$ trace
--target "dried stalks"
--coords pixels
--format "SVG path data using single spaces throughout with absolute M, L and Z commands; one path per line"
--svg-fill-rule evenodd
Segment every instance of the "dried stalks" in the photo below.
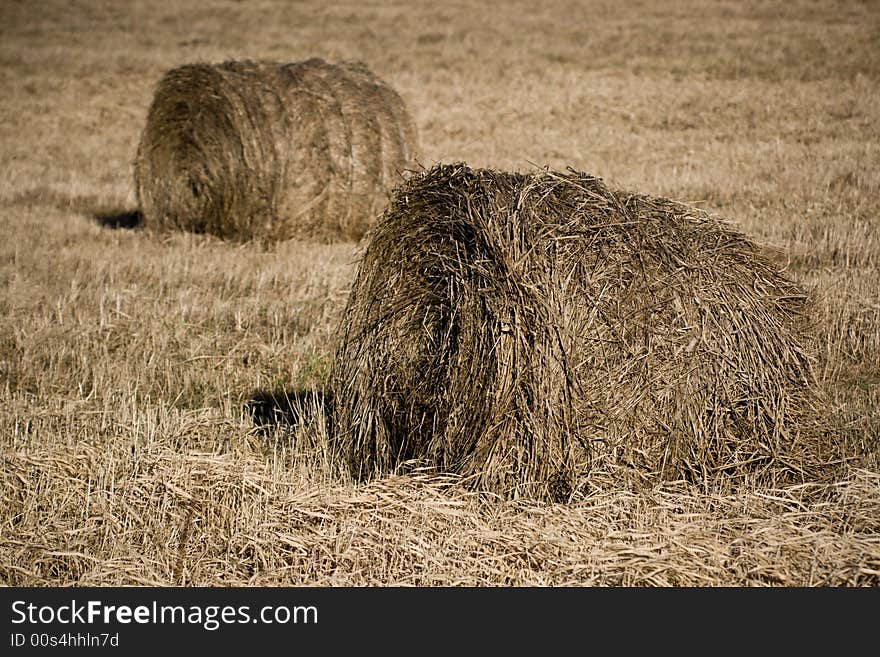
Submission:
M 161 229 L 180 229 L 233 239 L 274 241 L 296 237 L 326 241 L 359 239 L 381 211 L 389 189 L 398 183 L 413 159 L 417 141 L 415 127 L 400 96 L 360 63 L 331 64 L 319 59 L 287 64 L 233 60 L 218 65 L 190 64 L 171 70 L 159 82 L 139 144 L 135 167 L 135 184 L 146 227 Z
M 811 469 L 832 459 L 833 441 L 818 429 L 814 414 L 819 397 L 813 376 L 809 294 L 777 269 L 757 245 L 730 226 L 694 208 L 673 201 L 610 190 L 599 180 L 583 173 L 545 171 L 527 176 L 449 165 L 435 167 L 401 187 L 376 227 L 363 256 L 342 323 L 333 380 L 335 446 L 359 479 L 390 472 L 412 458 L 471 479 L 475 487 L 508 496 L 568 500 L 607 479 L 640 483 L 682 478 L 719 491 L 746 479 L 772 484 L 817 476 Z

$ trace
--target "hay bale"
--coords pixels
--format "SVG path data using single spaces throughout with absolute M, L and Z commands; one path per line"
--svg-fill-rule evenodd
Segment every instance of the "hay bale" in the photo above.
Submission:
M 135 164 L 135 184 L 146 227 L 209 233 L 233 240 L 307 238 L 321 240 L 360 239 L 384 206 L 388 192 L 412 163 L 417 142 L 415 127 L 400 96 L 360 63 L 329 64 L 319 58 L 296 63 L 229 61 L 218 65 L 190 64 L 168 71 L 158 85 L 140 141 Z
M 414 459 L 470 477 L 476 487 L 508 496 L 567 499 L 577 487 L 605 480 L 613 484 L 681 477 L 702 482 L 737 481 L 802 469 L 812 447 L 806 431 L 817 396 L 811 364 L 807 293 L 779 271 L 757 245 L 731 227 L 697 209 L 671 201 L 612 190 L 586 173 L 545 171 L 530 175 L 470 169 L 461 164 L 435 167 L 401 186 L 376 226 L 362 258 L 340 328 L 332 378 L 334 447 L 358 479 L 389 472 L 404 460 Z

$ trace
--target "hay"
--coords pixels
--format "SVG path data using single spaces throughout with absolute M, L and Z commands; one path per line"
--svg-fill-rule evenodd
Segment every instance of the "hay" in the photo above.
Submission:
M 325 241 L 360 239 L 384 206 L 387 194 L 413 160 L 417 140 L 414 125 L 400 96 L 360 63 L 330 64 L 319 59 L 286 64 L 234 60 L 217 65 L 191 64 L 168 71 L 158 85 L 140 141 L 135 164 L 135 184 L 146 227 L 208 233 L 233 240 L 307 238 Z
M 584 173 L 546 171 L 527 176 L 444 164 L 410 180 L 397 191 L 364 252 L 343 319 L 332 379 L 334 446 L 358 479 L 386 473 L 410 458 L 466 476 L 477 487 L 507 496 L 565 500 L 604 478 L 633 483 L 682 478 L 718 488 L 744 479 L 777 481 L 783 474 L 801 477 L 816 455 L 811 417 L 818 396 L 812 371 L 808 294 L 779 271 L 757 245 L 727 225 L 697 209 L 668 200 L 609 190 L 601 181 Z

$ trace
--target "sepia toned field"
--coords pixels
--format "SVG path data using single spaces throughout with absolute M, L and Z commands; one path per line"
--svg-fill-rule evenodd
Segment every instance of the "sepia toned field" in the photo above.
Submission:
M 879 586 L 880 570 L 880 13 L 875 2 L 566 1 L 489 3 L 398 1 L 362 3 L 208 0 L 179 3 L 8 0 L 0 4 L 0 530 L 0 585 L 390 585 Z M 318 392 L 329 382 L 335 335 L 363 244 L 289 241 L 271 247 L 187 234 L 154 235 L 138 228 L 132 165 L 156 83 L 166 71 L 185 63 L 245 58 L 296 61 L 312 57 L 361 61 L 402 95 L 418 126 L 422 167 L 448 161 L 512 171 L 570 167 L 603 178 L 610 186 L 685 201 L 723 217 L 775 251 L 790 276 L 814 292 L 821 357 L 816 371 L 827 397 L 826 417 L 847 454 L 822 477 L 779 488 L 743 487 L 730 494 L 679 481 L 633 489 L 595 486 L 566 504 L 505 501 L 470 491 L 452 476 L 417 467 L 367 484 L 354 483 L 330 461 Z

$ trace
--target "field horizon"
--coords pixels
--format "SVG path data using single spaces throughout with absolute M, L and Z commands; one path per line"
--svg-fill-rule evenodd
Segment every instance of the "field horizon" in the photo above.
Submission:
M 0 104 L 0 436 L 0 584 L 11 586 L 880 586 L 880 92 L 880 14 L 871 2 L 752 1 L 731 5 L 702 0 L 663 3 L 556 0 L 497 8 L 477 2 L 328 4 L 317 2 L 198 0 L 181 9 L 167 3 L 49 0 L 38 11 L 24 1 L 0 4 L 0 71 L 6 92 Z M 300 60 L 361 61 L 401 95 L 418 126 L 421 167 L 453 162 L 506 171 L 572 168 L 601 178 L 612 188 L 682 201 L 716 215 L 769 249 L 787 274 L 815 297 L 817 377 L 828 403 L 824 416 L 845 446 L 845 455 L 821 476 L 774 488 L 746 483 L 729 492 L 676 480 L 629 488 L 597 482 L 566 504 L 504 499 L 471 490 L 460 478 L 411 463 L 389 477 L 358 484 L 329 459 L 322 396 L 332 369 L 336 331 L 365 242 L 324 243 L 292 240 L 269 246 L 183 233 L 154 234 L 140 228 L 132 165 L 156 84 L 166 71 L 186 63 L 241 59 Z

